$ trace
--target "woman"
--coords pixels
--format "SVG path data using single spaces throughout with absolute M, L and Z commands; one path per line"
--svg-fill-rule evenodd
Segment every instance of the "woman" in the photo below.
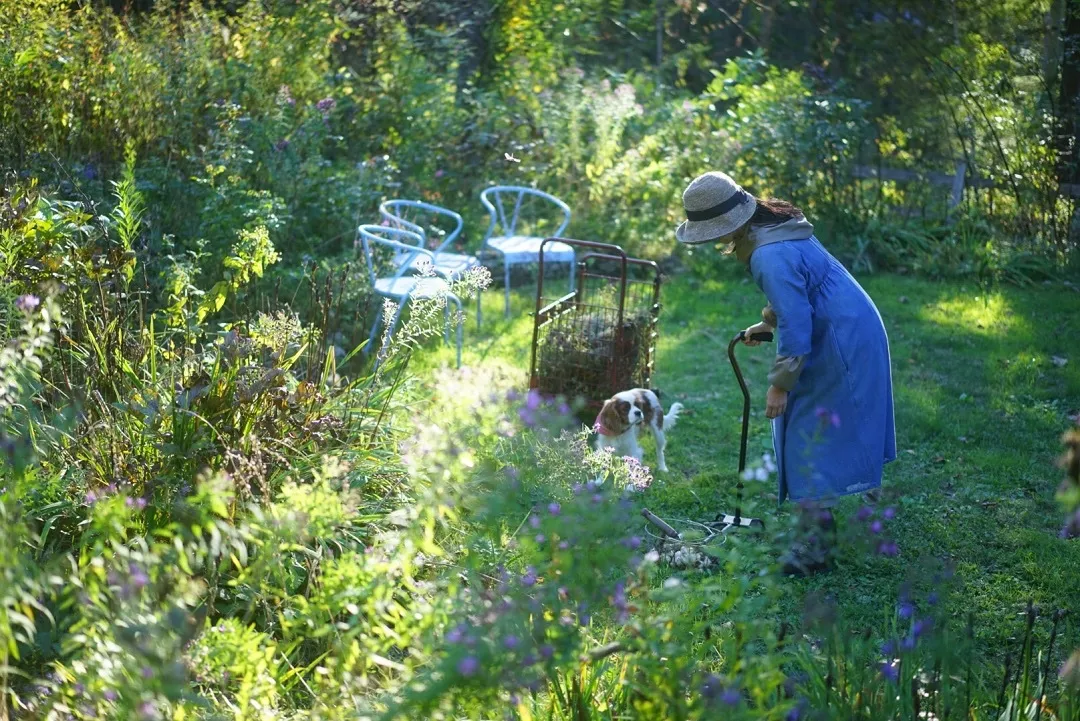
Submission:
M 813 235 L 813 227 L 798 208 L 784 201 L 755 199 L 724 173 L 710 172 L 695 179 L 682 194 L 687 220 L 676 231 L 677 240 L 688 245 L 727 243 L 726 250 L 748 265 L 751 275 L 769 300 L 761 322 L 746 329 L 746 336 L 778 330 L 777 357 L 769 376 L 765 415 L 772 420 L 774 447 L 777 459 L 780 500 L 829 501 L 839 496 L 876 491 L 881 485 L 883 465 L 896 458 L 890 355 L 885 329 L 874 303 L 858 283 Z

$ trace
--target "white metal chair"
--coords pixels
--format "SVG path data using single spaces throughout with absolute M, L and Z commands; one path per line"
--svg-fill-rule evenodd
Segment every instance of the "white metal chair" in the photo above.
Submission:
M 457 337 L 457 368 L 461 365 L 463 334 L 461 316 L 462 306 L 461 301 L 450 289 L 448 280 L 443 277 L 424 275 L 407 275 L 412 270 L 433 266 L 433 253 L 422 247 L 422 236 L 406 229 L 377 225 L 359 225 L 358 230 L 358 244 L 362 247 L 371 285 L 377 297 L 390 299 L 397 302 L 397 309 L 389 324 L 391 337 L 405 307 L 412 299 L 428 299 L 446 296 L 446 327 L 444 333 L 444 342 L 449 343 L 450 306 L 454 304 L 458 308 Z M 386 248 L 396 256 L 400 254 L 406 256 L 399 261 L 395 256 L 392 262 L 397 271 L 390 277 L 378 277 L 378 259 L 375 252 L 378 247 Z M 383 310 L 380 304 L 364 353 L 369 353 L 383 318 Z
M 505 316 L 510 317 L 510 278 L 512 265 L 539 263 L 540 245 L 545 238 L 561 236 L 569 223 L 571 215 L 570 209 L 564 202 L 549 194 L 536 189 L 517 186 L 493 186 L 482 191 L 480 198 L 492 219 L 484 240 L 485 245 L 502 255 L 504 264 L 505 302 Z M 545 264 L 569 264 L 570 290 L 574 290 L 574 272 L 575 254 L 572 246 L 554 241 L 544 248 Z M 535 216 L 527 218 L 529 225 L 524 232 L 519 232 L 523 207 L 528 200 L 541 207 Z M 545 223 L 554 229 L 541 235 L 535 233 L 544 229 Z
M 405 229 L 422 236 L 422 246 L 432 252 L 434 271 L 452 281 L 468 270 L 480 266 L 480 262 L 475 256 L 447 251 L 458 238 L 463 228 L 463 220 L 459 214 L 446 208 L 422 201 L 399 199 L 391 199 L 380 204 L 379 209 L 381 217 L 393 227 Z M 477 328 L 481 326 L 482 312 L 481 291 L 477 291 Z M 416 256 L 414 262 L 428 262 L 424 256 Z M 399 253 L 394 261 L 402 263 L 405 254 Z

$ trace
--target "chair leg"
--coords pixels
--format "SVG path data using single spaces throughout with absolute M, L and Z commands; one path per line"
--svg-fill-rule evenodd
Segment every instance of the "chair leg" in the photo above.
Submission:
M 397 308 L 389 325 L 389 330 L 386 337 L 388 341 L 391 339 L 402 314 L 406 304 L 409 299 L 409 295 L 399 299 Z M 381 364 L 381 357 L 376 363 L 373 370 L 377 370 Z
M 504 255 L 504 282 L 505 306 L 504 315 L 507 320 L 510 318 L 510 279 L 511 275 L 510 270 L 511 265 Z
M 461 365 L 463 338 L 463 324 L 464 320 L 463 307 L 462 303 L 459 297 L 451 293 L 447 293 L 447 333 L 449 330 L 449 309 L 451 302 L 455 305 L 457 309 L 456 338 L 457 342 L 456 355 L 457 368 L 460 369 Z
M 576 281 L 576 276 L 575 272 L 576 268 L 576 255 L 572 253 L 569 268 L 569 289 L 571 294 L 575 291 Z
M 364 355 L 368 355 L 371 353 L 373 346 L 375 337 L 380 327 L 383 315 L 383 298 L 377 297 L 379 302 L 377 311 L 367 343 L 363 350 Z

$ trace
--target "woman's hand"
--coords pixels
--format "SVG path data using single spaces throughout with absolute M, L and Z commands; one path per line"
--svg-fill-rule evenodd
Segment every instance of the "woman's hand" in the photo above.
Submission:
M 745 329 L 742 341 L 746 346 L 756 346 L 760 345 L 761 341 L 751 340 L 751 336 L 761 333 L 771 333 L 774 331 L 773 327 L 764 322 L 760 322 Z
M 782 415 L 786 409 L 788 392 L 776 386 L 770 386 L 767 392 L 765 416 L 769 419 L 773 419 Z

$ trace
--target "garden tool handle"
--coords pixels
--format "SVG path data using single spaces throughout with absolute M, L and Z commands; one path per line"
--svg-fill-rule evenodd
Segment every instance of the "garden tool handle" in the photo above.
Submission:
M 744 329 L 738 333 L 731 341 L 728 348 L 728 356 L 737 380 L 742 391 L 744 400 L 742 419 L 742 429 L 738 470 L 741 484 L 741 474 L 745 470 L 747 441 L 748 437 L 750 405 L 750 395 L 735 355 L 735 347 L 747 337 Z M 766 332 L 752 334 L 749 340 L 768 342 L 772 342 L 774 337 L 773 333 Z

